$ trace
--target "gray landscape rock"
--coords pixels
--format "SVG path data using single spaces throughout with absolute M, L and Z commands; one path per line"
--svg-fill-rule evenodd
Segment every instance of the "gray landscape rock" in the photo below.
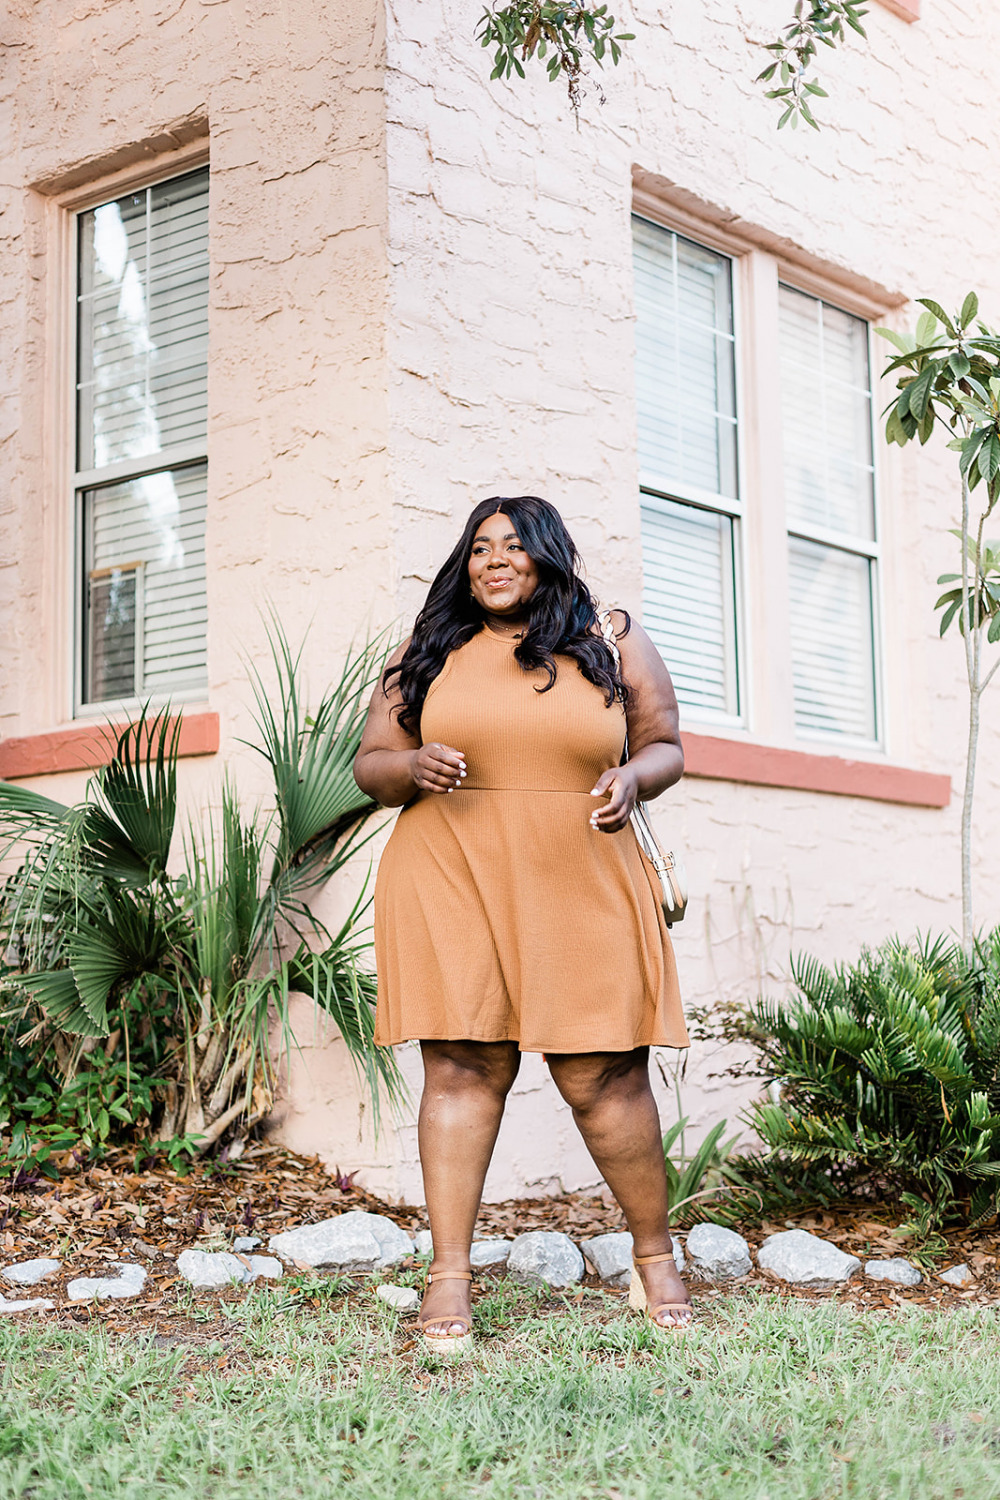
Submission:
M 582 1250 L 602 1280 L 615 1287 L 628 1287 L 631 1277 L 633 1238 L 628 1232 L 612 1232 L 594 1238 L 582 1243 Z
M 417 1232 L 415 1239 L 415 1250 L 418 1255 L 423 1256 L 431 1256 L 433 1253 L 432 1237 L 429 1229 L 425 1229 Z
M 247 1254 L 255 1250 L 261 1245 L 262 1241 L 259 1237 L 253 1236 L 239 1236 L 234 1239 L 233 1246 L 233 1252 Z
M 867 1261 L 864 1266 L 865 1275 L 873 1279 L 887 1281 L 902 1285 L 919 1285 L 923 1279 L 920 1270 L 905 1258 L 895 1258 Z
M 508 1261 L 508 1271 L 514 1279 L 526 1284 L 543 1284 L 558 1288 L 563 1288 L 580 1281 L 584 1273 L 583 1256 L 574 1243 L 564 1233 L 548 1231 L 532 1231 L 517 1236 L 511 1248 Z
M 497 1238 L 474 1241 L 470 1251 L 470 1263 L 473 1270 L 501 1267 L 507 1264 L 513 1241 Z
M 962 1288 L 966 1288 L 974 1284 L 975 1278 L 967 1264 L 961 1263 L 938 1274 L 940 1280 L 951 1286 Z
M 379 1268 L 387 1268 L 414 1254 L 414 1241 L 395 1222 L 386 1216 L 359 1210 L 354 1210 L 340 1216 L 342 1221 L 348 1221 L 366 1227 L 373 1235 L 380 1247 Z
M 612 1232 L 592 1239 L 583 1243 L 581 1248 L 601 1279 L 612 1287 L 628 1289 L 631 1280 L 633 1237 L 629 1232 Z M 675 1233 L 672 1240 L 675 1263 L 679 1272 L 683 1271 L 686 1263 L 684 1249 Z
M 54 1305 L 52 1300 L 44 1298 L 20 1299 L 9 1300 L 0 1295 L 0 1314 L 12 1313 L 29 1310 L 35 1310 L 42 1311 L 51 1309 Z
M 752 1262 L 747 1241 L 738 1233 L 713 1223 L 702 1223 L 694 1226 L 688 1233 L 686 1241 L 686 1253 L 693 1274 L 706 1280 L 717 1281 L 739 1278 L 752 1272 Z
M 287 1261 L 297 1261 L 311 1266 L 354 1271 L 388 1268 L 414 1253 L 413 1240 L 388 1217 L 359 1210 L 353 1210 L 313 1225 L 304 1226 L 272 1236 L 267 1249 Z
M 396 1310 L 403 1313 L 412 1311 L 418 1307 L 421 1299 L 419 1293 L 413 1289 L 387 1284 L 376 1287 L 376 1295 L 383 1301 Z
M 828 1242 L 803 1230 L 796 1229 L 773 1234 L 764 1241 L 758 1254 L 758 1263 L 761 1269 L 790 1284 L 818 1290 L 828 1289 L 845 1284 L 861 1265 L 859 1258 L 847 1254 Z
M 360 1273 L 373 1270 L 382 1264 L 382 1247 L 370 1228 L 345 1214 L 311 1225 L 307 1225 L 271 1236 L 268 1242 L 268 1251 L 285 1261 L 313 1267 Z
M 126 1262 L 118 1262 L 111 1268 L 119 1274 L 101 1277 L 79 1278 L 72 1280 L 66 1287 L 67 1298 L 72 1301 L 119 1299 L 130 1298 L 141 1294 L 147 1278 L 147 1272 L 138 1264 Z
M 277 1258 L 271 1256 L 249 1255 L 251 1278 L 280 1279 L 284 1274 L 283 1266 Z
M 243 1283 L 250 1280 L 253 1273 L 237 1256 L 228 1252 L 211 1252 L 189 1249 L 182 1252 L 177 1259 L 178 1270 L 184 1279 L 195 1289 L 208 1289 L 223 1288 L 235 1283 Z
M 20 1285 L 34 1285 L 59 1270 L 61 1265 L 60 1260 L 48 1258 L 39 1258 L 8 1265 L 3 1271 L 4 1279 Z

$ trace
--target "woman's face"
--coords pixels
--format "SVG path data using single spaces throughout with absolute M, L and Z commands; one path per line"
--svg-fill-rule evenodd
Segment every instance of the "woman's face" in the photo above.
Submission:
M 524 610 L 538 586 L 539 578 L 536 566 L 525 550 L 509 517 L 501 511 L 484 520 L 478 529 L 472 545 L 468 566 L 470 585 L 473 597 L 483 610 L 500 617 L 517 617 Z

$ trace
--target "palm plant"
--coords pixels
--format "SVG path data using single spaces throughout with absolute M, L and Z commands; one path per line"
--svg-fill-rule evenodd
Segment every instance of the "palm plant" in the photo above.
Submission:
M 358 789 L 350 769 L 360 741 L 367 692 L 385 664 L 385 642 L 379 639 L 350 654 L 338 680 L 308 716 L 299 691 L 300 663 L 277 623 L 270 634 L 278 694 L 273 703 L 259 675 L 253 675 L 260 752 L 273 773 L 274 807 L 245 812 L 232 785 L 224 784 L 219 824 L 189 828 L 183 842 L 183 874 L 168 873 L 177 813 L 176 766 L 180 718 L 145 712 L 117 737 L 112 762 L 89 780 L 83 803 L 70 808 L 16 785 L 0 783 L 0 858 L 17 851 L 21 861 L 0 892 L 0 942 L 7 951 L 4 980 L 19 1045 L 49 1050 L 67 1082 L 103 1039 L 109 1057 L 118 1050 L 156 1060 L 158 1119 L 145 1122 L 159 1140 L 186 1139 L 195 1153 L 205 1153 L 230 1127 L 248 1128 L 272 1106 L 280 1057 L 293 1043 L 289 1022 L 289 993 L 304 992 L 333 1017 L 371 1094 L 377 1119 L 381 1091 L 396 1102 L 402 1087 L 392 1054 L 373 1046 L 374 976 L 366 965 L 365 890 L 338 931 L 330 933 L 309 906 L 311 895 L 368 842 L 375 805 Z
M 930 1204 L 937 1219 L 962 1209 L 979 1222 L 1000 1212 L 1000 931 L 977 943 L 970 962 L 961 945 L 942 939 L 906 945 L 895 938 L 864 954 L 855 965 L 830 969 L 807 957 L 796 961 L 793 972 L 798 993 L 786 1002 L 761 1001 L 744 1015 L 737 1031 L 758 1051 L 759 1071 L 777 1086 L 777 1097 L 753 1105 L 750 1122 L 766 1146 L 764 1156 L 738 1165 L 750 1175 L 796 1185 L 798 1191 L 823 1200 L 854 1191 L 901 1192 L 912 1203 Z

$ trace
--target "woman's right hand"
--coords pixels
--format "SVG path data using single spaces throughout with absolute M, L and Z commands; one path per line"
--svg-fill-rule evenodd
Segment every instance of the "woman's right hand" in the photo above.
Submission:
M 422 791 L 438 793 L 451 792 L 461 785 L 462 780 L 466 777 L 467 770 L 463 753 L 449 746 L 433 742 L 422 746 L 411 753 L 411 772 L 415 785 Z

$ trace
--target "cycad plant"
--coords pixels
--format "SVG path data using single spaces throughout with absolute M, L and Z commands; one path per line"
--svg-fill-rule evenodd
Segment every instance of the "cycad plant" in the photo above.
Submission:
M 385 661 L 384 641 L 352 651 L 337 681 L 310 716 L 301 700 L 299 662 L 277 625 L 271 634 L 278 695 L 272 700 L 259 676 L 253 676 L 260 751 L 273 776 L 273 807 L 246 811 L 230 782 L 223 786 L 219 819 L 186 830 L 178 873 L 170 873 L 177 818 L 176 764 L 181 717 L 144 713 L 118 737 L 111 763 L 89 779 L 84 802 L 70 808 L 20 786 L 0 783 L 0 854 L 21 860 L 0 891 L 0 941 L 9 1047 L 30 1055 L 34 1069 L 31 1099 L 17 1099 L 8 1066 L 6 1096 L 0 1087 L 0 1126 L 25 1156 L 45 1136 L 46 1105 L 34 1131 L 25 1120 L 35 1102 L 38 1069 L 44 1061 L 67 1088 L 113 1064 L 125 1081 L 117 1112 L 98 1135 L 115 1134 L 112 1119 L 162 1141 L 183 1139 L 193 1154 L 205 1153 L 232 1127 L 244 1131 L 269 1111 L 281 1050 L 291 1045 L 289 993 L 305 992 L 332 1016 L 367 1083 L 377 1118 L 380 1088 L 396 1101 L 401 1083 L 391 1054 L 373 1043 L 374 977 L 367 962 L 364 889 L 339 931 L 329 932 L 309 905 L 314 892 L 368 841 L 374 805 L 353 782 L 352 764 L 360 740 L 366 696 Z M 72 1133 L 63 1110 L 60 1144 Z
M 857 964 L 830 969 L 807 957 L 793 965 L 797 994 L 785 1002 L 762 1001 L 745 1014 L 736 1031 L 757 1049 L 761 1073 L 777 1087 L 777 1097 L 754 1104 L 750 1121 L 766 1148 L 760 1159 L 740 1163 L 744 1172 L 823 1200 L 855 1192 L 898 1195 L 931 1207 L 934 1219 L 961 1212 L 980 1223 L 1000 1211 L 1000 931 L 976 944 L 971 962 L 960 945 L 943 939 L 906 945 L 895 938 L 861 956 Z

